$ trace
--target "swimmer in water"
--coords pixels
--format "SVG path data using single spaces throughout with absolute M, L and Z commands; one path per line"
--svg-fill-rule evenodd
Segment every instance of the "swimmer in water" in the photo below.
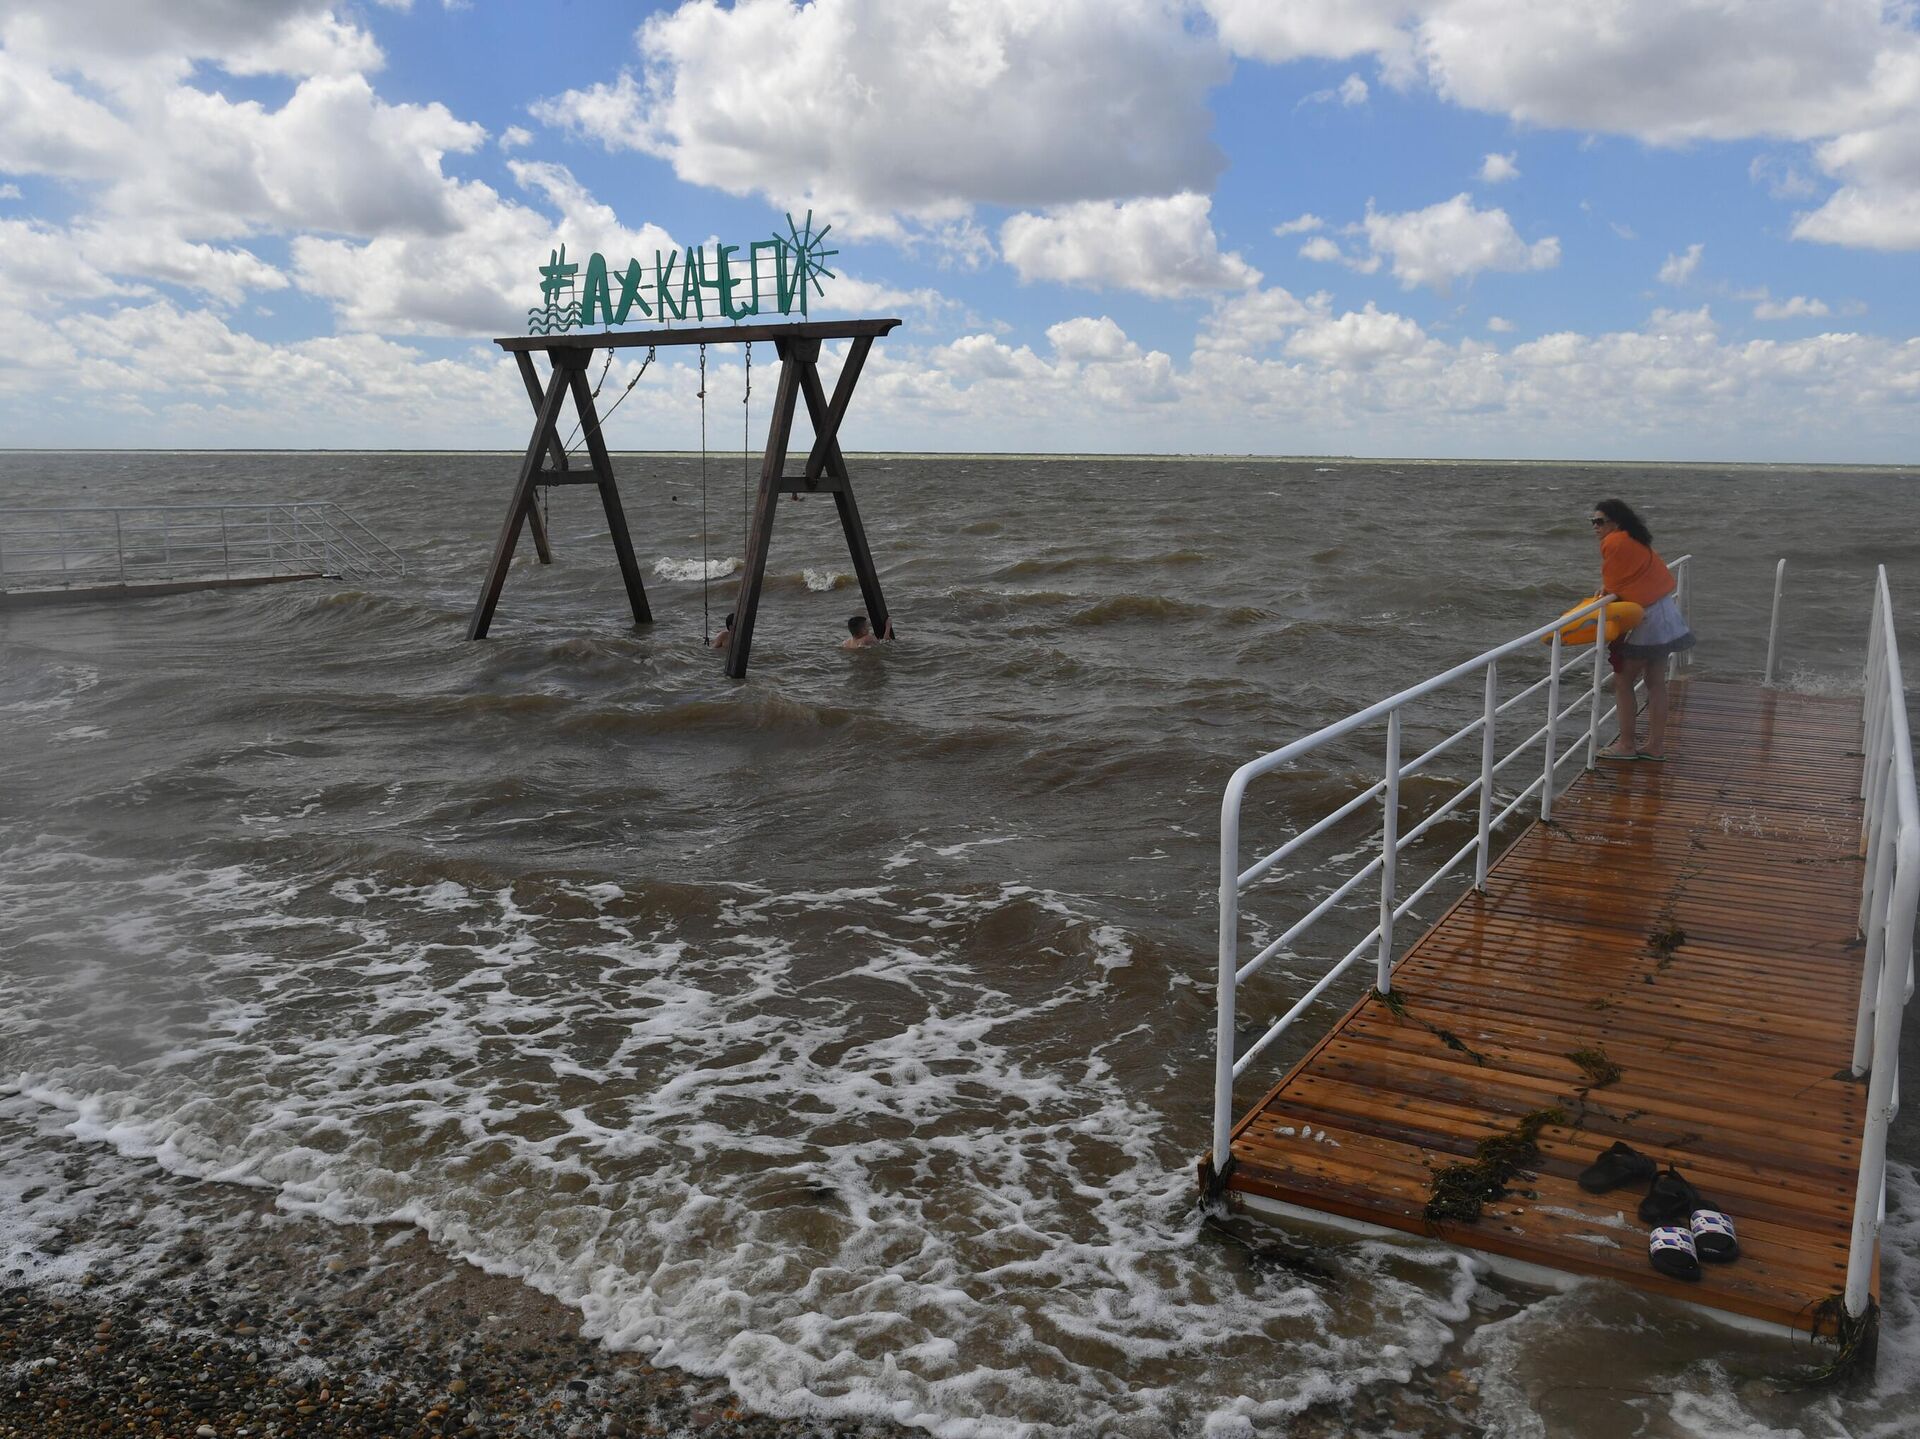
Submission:
M 865 649 L 894 637 L 890 617 L 879 634 L 874 633 L 868 616 L 864 613 L 852 615 L 847 622 L 850 637 L 842 643 L 841 648 L 847 650 Z
M 729 612 L 725 618 L 722 630 L 710 641 L 710 647 L 714 649 L 726 649 L 730 645 L 735 624 L 735 612 Z

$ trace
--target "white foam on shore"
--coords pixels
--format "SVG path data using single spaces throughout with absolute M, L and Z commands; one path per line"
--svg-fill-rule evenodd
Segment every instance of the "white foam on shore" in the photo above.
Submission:
M 22 876 L 26 910 L 68 913 L 64 951 L 90 946 L 112 965 L 114 985 L 93 976 L 89 1038 L 65 1021 L 81 981 L 71 965 L 24 966 L 8 1038 L 7 1087 L 62 1115 L 66 1132 L 188 1176 L 274 1188 L 281 1207 L 348 1223 L 410 1221 L 446 1250 L 577 1305 L 591 1335 L 733 1384 L 747 1403 L 775 1413 L 898 1418 L 947 1436 L 1151 1435 L 1258 1425 L 1430 1362 L 1453 1337 L 1476 1281 L 1458 1257 L 1383 1260 L 1364 1243 L 1331 1254 L 1367 1311 L 1357 1327 L 1310 1284 L 1252 1272 L 1203 1237 L 1181 1135 L 1113 1079 L 1108 1047 L 1143 1042 L 1135 1025 L 1110 1022 L 1134 937 L 1070 897 L 1020 884 L 927 892 L 878 884 L 817 893 L 738 893 L 712 922 L 660 921 L 611 885 L 485 892 L 448 880 L 402 884 L 372 872 L 298 885 L 240 866 L 92 876 L 87 910 Z M 1034 934 L 1058 977 L 1042 1001 L 1023 1005 L 960 955 L 974 928 L 1012 923 Z M 842 939 L 833 953 L 799 953 L 786 937 L 805 914 L 835 916 Z M 299 963 L 259 945 L 263 932 L 300 945 Z

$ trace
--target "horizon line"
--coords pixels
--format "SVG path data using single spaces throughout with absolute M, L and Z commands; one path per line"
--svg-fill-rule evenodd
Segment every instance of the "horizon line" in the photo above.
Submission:
M 1920 468 L 1920 461 L 1758 460 L 1712 459 L 1633 459 L 1518 457 L 1371 456 L 1344 454 L 1267 454 L 1251 452 L 1177 452 L 846 450 L 848 459 L 1087 461 L 1153 461 L 1195 463 L 1259 462 L 1264 463 L 1400 464 L 1435 466 L 1472 464 L 1506 466 L 1549 465 L 1588 467 L 1611 466 L 1689 468 L 1909 470 Z M 523 450 L 495 448 L 271 447 L 258 446 L 136 447 L 96 447 L 0 446 L 0 455 L 199 455 L 382 455 L 514 457 Z M 660 458 L 700 458 L 700 450 L 610 450 L 608 454 Z

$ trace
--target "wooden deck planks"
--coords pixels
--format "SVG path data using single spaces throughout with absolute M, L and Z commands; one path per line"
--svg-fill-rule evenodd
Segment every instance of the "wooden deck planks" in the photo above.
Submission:
M 1593 1276 L 1788 1327 L 1808 1328 L 1814 1305 L 1843 1287 L 1866 1088 L 1843 1077 L 1850 1057 L 1861 954 L 1856 935 L 1861 872 L 1859 702 L 1697 680 L 1676 684 L 1668 763 L 1605 764 L 1556 799 L 1554 824 L 1530 826 L 1490 871 L 1487 893 L 1465 895 L 1413 946 L 1394 973 L 1406 1017 L 1364 997 L 1235 1128 L 1228 1190 L 1445 1240 L 1562 1272 Z M 1676 1166 L 1736 1219 L 1744 1255 L 1692 1284 L 1659 1276 L 1647 1263 L 1636 1186 L 1592 1197 L 1574 1183 L 1579 1171 L 1616 1138 Z M 1433 1173 L 1533 1110 L 1560 1105 L 1570 1122 L 1542 1130 L 1540 1165 L 1476 1223 L 1431 1229 L 1423 1214 Z M 1616 1084 L 1591 1090 L 1570 1052 L 1599 1048 L 1623 1071 Z M 1686 938 L 1669 953 L 1654 938 L 1677 926 Z

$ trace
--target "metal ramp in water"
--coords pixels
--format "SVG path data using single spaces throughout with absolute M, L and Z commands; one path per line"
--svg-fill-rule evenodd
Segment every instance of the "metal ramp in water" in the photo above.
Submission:
M 1261 879 L 1229 857 L 1223 887 L 1224 1034 L 1215 1155 L 1202 1162 L 1203 1181 L 1251 1211 L 1292 1218 L 1321 1216 L 1444 1239 L 1535 1271 L 1606 1278 L 1773 1328 L 1800 1330 L 1870 1312 L 1876 1296 L 1886 1126 L 1895 1111 L 1899 1019 L 1912 983 L 1913 900 L 1920 885 L 1920 827 L 1890 609 L 1882 576 L 1865 702 L 1693 679 L 1676 682 L 1667 763 L 1592 764 L 1491 864 L 1485 859 L 1490 815 L 1454 860 L 1479 854 L 1483 875 L 1396 961 L 1378 926 L 1347 958 L 1365 953 L 1378 977 L 1370 990 L 1223 1134 L 1233 1099 L 1232 995 L 1250 975 L 1237 959 L 1238 897 Z M 1679 1169 L 1738 1224 L 1743 1256 L 1688 1283 L 1653 1271 L 1635 1209 L 1646 1185 L 1589 1195 L 1574 1177 L 1616 1139 Z M 1558 1112 L 1537 1128 L 1537 1151 L 1473 1223 L 1429 1219 L 1435 1176 L 1536 1114 Z M 1403 910 L 1389 868 L 1381 914 Z M 1557 763 L 1549 723 L 1542 772 Z M 1515 751 L 1541 753 L 1539 729 Z
M 330 502 L 292 501 L 259 504 L 20 509 L 0 510 L 0 602 L 26 603 L 56 599 L 136 596 L 327 577 L 361 580 L 396 578 L 406 573 L 403 557 L 351 513 Z

